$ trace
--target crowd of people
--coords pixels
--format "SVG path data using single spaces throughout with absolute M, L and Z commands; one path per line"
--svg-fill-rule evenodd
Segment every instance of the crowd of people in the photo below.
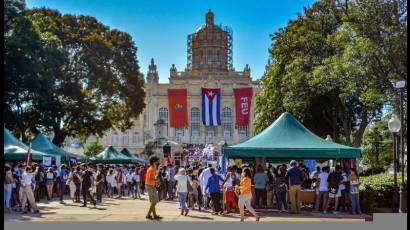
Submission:
M 360 214 L 359 193 L 359 178 L 355 169 L 345 169 L 338 165 L 332 170 L 328 166 L 318 167 L 311 174 L 301 162 L 291 161 L 289 165 L 285 164 L 274 165 L 256 165 L 252 164 L 239 166 L 235 165 L 227 166 L 227 173 L 222 173 L 221 168 L 216 168 L 211 165 L 196 164 L 180 167 L 170 164 L 161 166 L 159 157 L 151 156 L 148 169 L 143 165 L 119 165 L 84 163 L 69 167 L 63 164 L 59 167 L 45 167 L 35 163 L 28 165 L 24 163 L 9 162 L 5 164 L 4 197 L 4 206 L 5 212 L 39 212 L 36 202 L 47 202 L 57 196 L 62 204 L 68 196 L 73 203 L 82 203 L 85 208 L 89 202 L 95 207 L 103 201 L 103 197 L 112 198 L 118 198 L 141 199 L 141 195 L 147 193 L 150 204 L 146 219 L 161 219 L 155 208 L 157 203 L 163 200 L 178 200 L 181 215 L 188 215 L 189 210 L 197 209 L 198 211 L 211 210 L 213 215 L 223 215 L 231 212 L 240 214 L 243 221 L 245 213 L 245 208 L 259 220 L 258 209 L 276 208 L 280 212 L 300 213 L 302 204 L 301 193 L 302 189 L 313 189 L 316 193 L 316 202 L 312 203 L 314 211 L 321 211 L 325 213 L 331 210 L 345 212 L 348 207 L 346 198 L 349 197 L 351 214 Z

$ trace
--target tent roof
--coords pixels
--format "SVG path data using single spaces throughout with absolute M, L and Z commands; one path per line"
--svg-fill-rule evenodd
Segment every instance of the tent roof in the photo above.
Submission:
M 148 162 L 136 156 L 132 153 L 130 152 L 128 148 L 123 148 L 120 153 L 121 153 L 125 155 L 130 157 L 131 158 L 136 160 L 137 161 L 139 162 L 137 163 L 146 163 Z
M 28 150 L 28 146 L 27 146 L 15 137 L 8 129 L 4 128 L 4 160 L 20 161 L 24 161 Z M 42 161 L 43 156 L 46 155 L 45 153 L 31 149 L 31 160 L 36 161 Z
M 136 160 L 117 151 L 114 147 L 110 146 L 107 146 L 102 152 L 95 156 L 90 158 L 91 161 L 95 163 L 117 164 L 136 163 L 137 161 Z
M 246 158 L 263 157 L 273 159 L 323 159 L 346 158 L 356 158 L 361 156 L 361 151 L 359 148 L 355 148 L 327 141 L 317 136 L 305 127 L 292 115 L 288 112 L 285 112 L 272 124 L 260 133 L 252 138 L 242 143 L 224 148 L 224 155 L 229 158 Z
M 62 161 L 67 161 L 70 154 L 64 150 L 58 147 L 50 141 L 47 137 L 40 133 L 32 140 L 32 148 L 39 151 L 55 156 L 60 156 Z

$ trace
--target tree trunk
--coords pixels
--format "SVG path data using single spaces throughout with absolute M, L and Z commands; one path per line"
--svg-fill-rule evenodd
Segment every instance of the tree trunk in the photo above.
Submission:
M 362 143 L 363 139 L 364 132 L 368 124 L 369 123 L 367 110 L 364 107 L 361 119 L 361 122 L 359 128 L 356 133 L 355 136 L 353 143 L 353 146 L 356 147 L 360 147 L 361 143 Z
M 67 135 L 64 131 L 56 127 L 54 127 L 54 137 L 52 142 L 56 145 L 56 146 L 61 147 Z

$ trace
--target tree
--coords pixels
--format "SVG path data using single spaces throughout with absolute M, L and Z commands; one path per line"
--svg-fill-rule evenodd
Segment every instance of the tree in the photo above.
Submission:
M 271 63 L 262 79 L 262 91 L 257 97 L 256 119 L 254 123 L 257 131 L 261 131 L 283 112 L 287 111 L 291 112 L 303 122 L 307 127 L 320 136 L 324 137 L 330 133 L 338 142 L 357 147 L 361 145 L 365 129 L 370 122 L 381 117 L 383 108 L 392 94 L 391 83 L 399 77 L 407 78 L 401 69 L 406 68 L 406 60 L 400 59 L 400 68 L 395 68 L 396 72 L 384 76 L 378 61 L 382 61 L 385 65 L 390 65 L 386 58 L 376 54 L 387 52 L 392 56 L 398 55 L 407 50 L 407 43 L 403 38 L 407 36 L 404 32 L 406 25 L 402 20 L 398 25 L 395 20 L 385 14 L 384 7 L 390 8 L 396 4 L 394 1 L 347 1 L 324 0 L 314 3 L 312 7 L 304 9 L 304 15 L 299 15 L 296 20 L 291 20 L 285 28 L 281 29 L 272 36 L 273 43 L 270 50 L 271 58 Z M 397 39 L 400 48 L 382 50 L 377 44 L 382 39 L 386 47 L 391 41 L 385 38 L 390 36 Z M 364 22 L 372 24 L 374 31 L 370 33 L 365 27 L 361 26 Z M 371 18 L 378 16 L 383 17 L 382 21 L 372 22 Z M 400 5 L 400 13 L 405 9 Z M 384 32 L 383 36 L 377 35 Z
M 89 144 L 86 148 L 84 152 L 85 155 L 89 157 L 90 157 L 94 156 L 98 154 L 105 149 L 104 148 L 99 142 L 99 139 L 97 138 Z
M 26 47 L 20 56 L 26 57 L 28 53 L 36 51 L 38 55 L 35 60 L 39 60 L 38 68 L 26 68 L 28 73 L 16 73 L 11 70 L 16 70 L 21 72 L 19 63 L 10 61 L 6 68 L 6 77 L 9 81 L 6 91 L 6 95 L 11 95 L 5 106 L 6 126 L 15 130 L 15 123 L 21 121 L 25 125 L 20 125 L 21 133 L 29 130 L 52 131 L 54 135 L 53 143 L 60 147 L 66 136 L 76 136 L 82 139 L 90 134 L 101 136 L 107 130 L 113 127 L 117 127 L 123 130 L 130 128 L 133 123 L 133 119 L 138 117 L 145 106 L 144 99 L 145 95 L 143 75 L 140 73 L 136 55 L 137 49 L 129 34 L 116 30 L 112 30 L 92 17 L 86 16 L 61 15 L 58 11 L 42 8 L 41 9 L 25 10 L 21 18 L 29 22 L 32 29 L 40 40 L 37 47 Z M 32 96 L 24 102 L 22 107 L 29 111 L 30 119 L 20 113 L 13 117 L 18 109 L 18 102 L 25 98 L 20 92 L 17 96 L 12 86 L 18 86 L 26 94 Z M 24 38 L 25 33 L 16 33 L 13 28 L 12 38 L 18 40 Z M 22 42 L 15 45 L 15 49 L 20 51 L 26 43 Z M 25 81 L 29 78 L 33 80 L 35 84 L 22 84 L 18 81 Z M 39 79 L 44 79 L 42 83 Z
M 392 146 L 392 137 L 387 125 L 388 121 L 386 118 L 379 121 L 372 123 L 370 127 L 366 130 L 364 135 L 363 150 L 363 162 L 369 166 L 369 170 L 387 169 L 393 161 Z

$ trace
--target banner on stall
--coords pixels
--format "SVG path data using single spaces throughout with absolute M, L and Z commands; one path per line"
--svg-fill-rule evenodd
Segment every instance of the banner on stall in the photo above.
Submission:
M 239 126 L 246 126 L 249 124 L 251 108 L 252 92 L 252 87 L 249 87 L 245 88 L 237 88 L 233 89 L 235 98 L 236 118 L 236 124 Z
M 74 157 L 69 157 L 70 166 L 73 166 L 77 164 L 77 159 Z
M 51 166 L 52 158 L 51 156 L 43 156 L 43 163 L 42 161 L 43 166 Z
M 187 99 L 187 90 L 185 89 L 168 89 L 168 98 L 170 114 L 170 127 L 177 128 L 183 128 L 188 126 L 188 120 Z

